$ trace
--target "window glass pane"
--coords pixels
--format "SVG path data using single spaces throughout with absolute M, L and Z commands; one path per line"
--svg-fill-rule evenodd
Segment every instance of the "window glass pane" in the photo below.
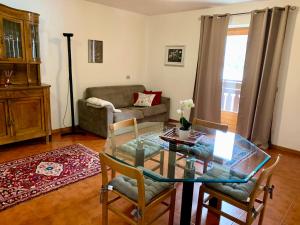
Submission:
M 39 39 L 38 26 L 36 25 L 32 25 L 30 26 L 31 34 L 31 43 L 32 55 L 32 59 L 39 59 L 40 57 L 39 43 Z
M 21 24 L 4 19 L 3 22 L 4 43 L 5 47 L 6 57 L 9 58 L 21 58 L 22 56 L 22 49 L 21 28 Z
M 231 80 L 242 81 L 244 66 L 244 65 L 248 35 L 228 35 L 227 38 L 224 66 L 223 75 L 223 79 L 226 80 Z

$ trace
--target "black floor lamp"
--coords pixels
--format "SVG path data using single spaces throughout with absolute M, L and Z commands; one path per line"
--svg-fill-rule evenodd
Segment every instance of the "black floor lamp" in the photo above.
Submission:
M 68 53 L 68 60 L 69 76 L 69 80 L 70 98 L 71 112 L 72 124 L 71 131 L 65 132 L 61 134 L 63 136 L 68 135 L 81 134 L 85 134 L 83 131 L 76 129 L 75 124 L 74 105 L 73 92 L 73 88 L 72 69 L 72 65 L 71 46 L 71 37 L 73 37 L 73 33 L 63 33 L 63 36 L 67 37 Z

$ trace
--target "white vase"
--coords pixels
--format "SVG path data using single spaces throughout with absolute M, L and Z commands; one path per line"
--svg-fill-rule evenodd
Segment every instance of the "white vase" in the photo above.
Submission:
M 190 134 L 190 130 L 183 130 L 179 129 L 178 132 L 179 138 L 185 140 L 189 137 Z

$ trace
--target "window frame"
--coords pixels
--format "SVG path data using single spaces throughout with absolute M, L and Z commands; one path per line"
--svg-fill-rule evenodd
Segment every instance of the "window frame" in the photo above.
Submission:
M 249 33 L 249 27 L 240 27 L 236 28 L 229 28 L 227 34 L 227 36 L 242 35 L 248 35 Z

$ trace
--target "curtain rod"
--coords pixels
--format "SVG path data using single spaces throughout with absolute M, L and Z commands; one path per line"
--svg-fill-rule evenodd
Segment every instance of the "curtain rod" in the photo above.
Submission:
M 233 16 L 238 15 L 243 15 L 250 14 L 253 12 L 251 11 L 247 11 L 249 12 L 234 13 L 229 15 Z M 297 9 L 297 7 L 295 6 L 291 6 L 290 9 L 291 10 L 293 11 Z M 255 11 L 262 11 L 266 9 L 261 9 L 259 10 L 252 10 Z M 284 7 L 274 7 L 276 8 L 280 8 L 284 9 Z M 197 18 L 200 20 L 201 20 L 201 17 Z

